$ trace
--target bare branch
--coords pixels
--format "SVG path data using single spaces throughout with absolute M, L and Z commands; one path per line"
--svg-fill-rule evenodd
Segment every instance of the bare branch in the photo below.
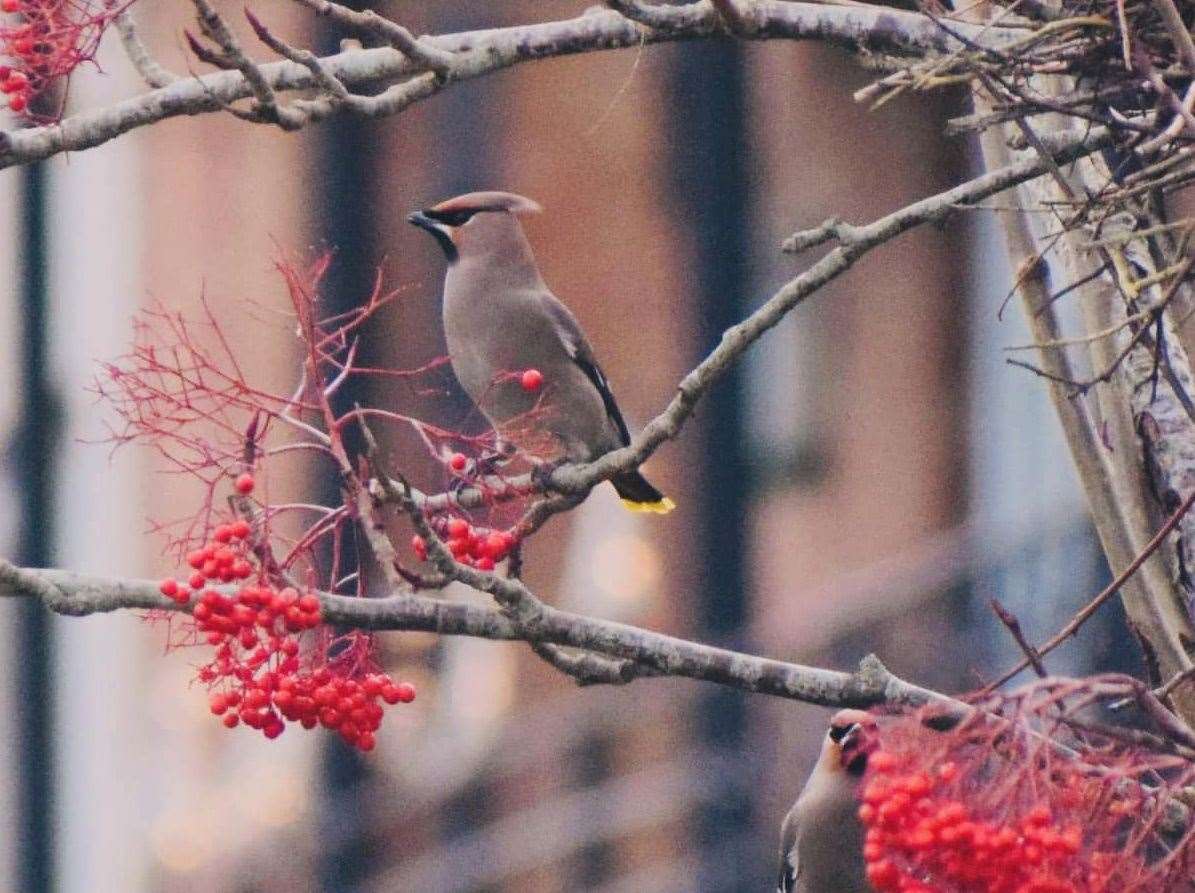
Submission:
M 417 38 L 406 28 L 369 10 L 359 12 L 329 0 L 298 0 L 321 16 L 330 18 L 343 26 L 380 37 L 409 59 L 413 65 L 436 73 L 445 78 L 450 74 L 455 58 L 454 52 L 440 49 L 429 41 Z
M 532 642 L 531 647 L 534 652 L 552 666 L 575 679 L 578 685 L 585 686 L 598 684 L 615 685 L 624 685 L 644 676 L 657 676 L 662 674 L 657 670 L 628 659 L 613 660 L 590 652 L 568 650 L 553 644 L 541 642 Z
M 140 38 L 130 13 L 126 10 L 116 17 L 114 21 L 126 54 L 131 62 L 148 86 L 158 88 L 165 87 L 179 80 L 179 76 L 168 70 L 154 59 Z
M 558 468 L 550 477 L 550 487 L 564 493 L 580 493 L 622 472 L 638 467 L 664 442 L 675 438 L 703 394 L 724 374 L 750 346 L 807 297 L 848 270 L 868 251 L 919 225 L 943 218 L 956 211 L 958 206 L 971 204 L 1048 172 L 1051 161 L 1064 163 L 1088 155 L 1111 142 L 1111 134 L 1098 128 L 1085 135 L 1066 134 L 1044 141 L 1050 155 L 1013 164 L 980 176 L 964 184 L 915 203 L 864 226 L 850 226 L 834 219 L 806 233 L 798 234 L 785 243 L 785 249 L 799 250 L 834 239 L 838 245 L 803 273 L 787 283 L 746 319 L 724 332 L 717 347 L 678 384 L 677 393 L 666 409 L 649 422 L 629 446 L 613 451 L 588 464 Z
M 676 32 L 692 26 L 699 21 L 703 11 L 701 7 L 710 8 L 709 2 L 678 6 L 670 6 L 640 2 L 640 0 L 607 0 L 607 5 L 632 21 L 651 29 L 667 33 Z
M 969 709 L 957 701 L 894 676 L 876 657 L 865 658 L 854 674 L 769 659 L 688 641 L 632 626 L 562 611 L 545 605 L 532 634 L 499 609 L 406 594 L 377 599 L 347 597 L 319 592 L 322 616 L 326 622 L 373 630 L 411 630 L 505 641 L 532 641 L 579 649 L 613 659 L 631 661 L 645 668 L 636 675 L 659 674 L 712 682 L 732 688 L 825 706 L 865 708 L 879 704 L 918 705 L 936 701 L 957 709 Z M 0 594 L 36 598 L 53 612 L 78 617 L 126 609 L 185 610 L 158 592 L 155 581 L 119 580 L 64 571 L 18 568 L 0 559 Z
M 668 41 L 700 39 L 726 34 L 720 18 L 709 4 L 674 8 L 684 11 L 684 26 L 645 33 L 639 25 L 615 11 L 595 11 L 570 20 L 420 38 L 419 45 L 454 55 L 451 79 L 443 79 L 393 48 L 355 49 L 319 59 L 324 70 L 351 90 L 389 85 L 398 92 L 359 111 L 375 115 L 393 114 L 456 83 L 469 80 L 525 62 L 580 53 L 628 48 Z M 288 60 L 179 80 L 161 88 L 100 109 L 79 113 L 52 125 L 0 132 L 0 169 L 97 146 L 134 129 L 172 117 L 218 112 L 240 99 L 265 97 L 264 87 L 275 93 L 319 87 L 311 68 Z M 756 0 L 751 7 L 756 39 L 818 40 L 853 47 L 866 44 L 870 51 L 920 54 L 946 52 L 959 48 L 959 39 L 942 31 L 930 18 L 916 13 L 878 7 Z M 966 37 L 998 44 L 1022 33 L 1011 29 L 985 28 L 956 24 L 952 28 Z
M 711 0 L 712 5 L 725 24 L 727 30 L 734 34 L 745 36 L 753 35 L 755 30 L 755 23 L 748 13 L 740 8 L 740 4 L 750 7 L 750 0 Z
M 257 64 L 244 53 L 228 26 L 207 0 L 191 0 L 196 8 L 200 24 L 205 34 L 220 47 L 221 52 L 218 56 L 203 52 L 201 44 L 189 35 L 191 46 L 204 61 L 223 66 L 231 65 L 239 71 L 249 86 L 256 100 L 253 112 L 264 120 L 274 123 L 286 130 L 300 129 L 307 121 L 307 117 L 296 110 L 279 103 L 272 86 Z

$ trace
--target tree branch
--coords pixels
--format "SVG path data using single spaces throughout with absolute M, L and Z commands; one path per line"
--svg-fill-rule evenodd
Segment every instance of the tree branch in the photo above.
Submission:
M 594 10 L 571 20 L 419 38 L 417 44 L 426 52 L 416 61 L 392 47 L 351 50 L 319 59 L 321 69 L 350 88 L 371 88 L 407 81 L 393 102 L 371 104 L 356 111 L 376 115 L 393 114 L 456 83 L 477 78 L 524 62 L 581 53 L 636 47 L 645 44 L 726 36 L 722 19 L 710 4 L 698 7 L 678 7 L 674 15 L 685 19 L 674 27 L 645 30 L 616 11 Z M 219 112 L 238 100 L 254 96 L 255 90 L 242 71 L 225 71 L 194 78 L 186 78 L 105 108 L 78 113 L 55 124 L 0 133 L 0 169 L 97 146 L 130 131 L 172 117 Z M 759 0 L 740 12 L 750 19 L 752 39 L 814 40 L 884 52 L 921 55 L 959 50 L 961 42 L 924 15 L 886 8 Z M 319 89 L 318 79 L 310 66 L 285 61 L 252 65 L 258 93 Z M 968 39 L 998 45 L 1022 33 L 1015 30 L 956 24 L 952 27 Z M 425 73 L 433 55 L 438 71 Z
M 576 648 L 619 661 L 630 661 L 647 669 L 635 675 L 667 675 L 716 683 L 741 690 L 826 706 L 866 708 L 880 704 L 918 705 L 936 701 L 963 708 L 959 702 L 896 677 L 875 657 L 864 658 L 856 672 L 847 673 L 769 659 L 693 642 L 625 624 L 579 615 L 545 605 L 532 633 L 498 609 L 413 595 L 397 595 L 378 599 L 354 598 L 319 592 L 323 618 L 330 623 L 364 629 L 421 631 L 502 641 L 524 641 Z M 35 598 L 56 613 L 77 617 L 126 609 L 186 611 L 159 593 L 154 581 L 113 579 L 64 571 L 18 568 L 0 559 L 0 595 Z
M 867 252 L 920 225 L 939 220 L 1016 185 L 1036 178 L 1050 171 L 1053 164 L 1073 162 L 1111 144 L 1112 134 L 1098 127 L 1090 132 L 1057 134 L 1043 142 L 1049 154 L 1011 164 L 914 203 L 864 226 L 853 226 L 833 220 L 787 239 L 783 249 L 794 253 L 835 239 L 838 245 L 800 275 L 792 279 L 740 323 L 724 331 L 719 343 L 704 360 L 682 379 L 673 400 L 634 437 L 628 446 L 608 453 L 588 464 L 561 466 L 547 480 L 551 489 L 564 494 L 584 494 L 601 482 L 642 465 L 661 444 L 676 437 L 704 393 L 739 359 L 744 352 L 801 302 L 829 282 L 848 271 Z M 484 501 L 484 490 L 465 490 L 455 496 L 457 500 Z M 524 492 L 523 487 L 534 482 L 517 479 L 503 484 L 513 492 Z M 424 500 L 446 500 L 442 495 Z
M 1124 345 L 1110 338 L 1042 350 L 1038 360 L 1051 379 L 1050 394 L 1080 476 L 1095 526 L 1113 573 L 1122 579 L 1120 594 L 1134 630 L 1142 641 L 1155 683 L 1186 671 L 1193 661 L 1187 643 L 1191 641 L 1192 624 L 1178 586 L 1167 566 L 1179 568 L 1179 553 L 1173 542 L 1163 542 L 1133 575 L 1124 576 L 1161 525 L 1143 463 L 1143 430 L 1135 416 L 1144 411 L 1177 419 L 1169 387 L 1154 390 L 1124 363 L 1145 366 L 1151 362 L 1148 356 L 1132 357 L 1142 346 L 1131 344 L 1128 354 L 1117 356 Z M 1078 284 L 1073 293 L 1090 331 L 1102 331 L 1133 311 L 1108 275 L 1109 260 L 1089 247 L 1094 240 L 1120 233 L 1122 215 L 1108 214 L 1092 223 L 1082 220 L 1094 197 L 1076 206 L 1075 195 L 1098 197 L 1112 179 L 1095 157 L 1064 171 L 1062 179 L 1044 178 L 1019 185 L 1018 205 L 1026 208 L 1058 208 L 1053 219 L 1031 214 L 1001 215 L 1027 318 L 1036 342 L 1046 344 L 1060 340 L 1063 325 L 1048 285 Z M 1081 369 L 1105 369 L 1119 366 L 1118 374 L 1083 398 L 1074 396 L 1069 382 L 1082 380 Z M 988 164 L 1004 163 L 1010 156 L 1008 125 L 1003 139 L 996 128 L 983 133 L 981 143 Z M 1175 427 L 1165 432 L 1175 446 L 1174 454 L 1195 455 L 1187 430 Z M 1177 711 L 1189 721 L 1195 716 L 1195 699 L 1182 690 L 1173 697 Z M 982 91 L 974 92 L 977 113 L 991 112 L 992 100 Z M 1076 208 L 1075 218 L 1063 220 L 1067 208 Z M 1136 339 L 1135 333 L 1117 330 L 1125 340 Z M 1062 83 L 1051 92 L 1064 92 L 1069 86 Z M 1171 487 L 1170 492 L 1189 492 L 1190 488 Z

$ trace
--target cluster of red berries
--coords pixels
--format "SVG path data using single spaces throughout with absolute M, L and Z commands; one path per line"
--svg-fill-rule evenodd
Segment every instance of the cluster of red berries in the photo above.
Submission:
M 391 705 L 413 701 L 417 692 L 409 683 L 396 683 L 386 674 L 371 673 L 358 678 L 339 677 L 327 666 L 308 672 L 285 671 L 287 663 L 298 660 L 295 655 L 284 660 L 282 669 L 263 673 L 249 684 L 213 693 L 210 698 L 211 713 L 222 717 L 225 727 L 234 728 L 242 722 L 272 739 L 284 731 L 284 720 L 298 723 L 305 729 L 313 729 L 318 725 L 338 733 L 346 743 L 364 752 L 372 750 L 376 744 L 375 734 L 382 723 L 383 709 L 379 701 Z
M 297 722 L 309 730 L 319 725 L 338 732 L 347 743 L 365 752 L 373 749 L 383 714 L 379 699 L 389 704 L 414 701 L 415 690 L 409 683 L 396 683 L 384 674 L 368 673 L 353 677 L 338 674 L 329 666 L 303 670 L 300 663 L 300 633 L 321 625 L 320 602 L 314 594 L 302 594 L 289 587 L 277 590 L 265 585 L 246 585 L 231 598 L 213 589 L 205 590 L 192 611 L 196 627 L 216 649 L 214 660 L 200 670 L 199 679 L 211 687 L 210 709 L 230 729 L 242 723 L 272 739 L 283 733 L 284 721 Z
M 15 112 L 22 112 L 27 108 L 30 97 L 31 87 L 29 78 L 23 71 L 11 68 L 10 66 L 0 65 L 0 92 L 8 96 L 7 102 L 10 109 Z M 10 2 L 10 0 L 0 0 L 0 7 Z
M 957 765 L 946 761 L 932 771 L 900 771 L 898 758 L 882 750 L 872 754 L 868 761 L 869 780 L 863 789 L 859 817 L 866 831 L 864 855 L 868 880 L 879 893 L 933 893 L 940 890 L 961 893 L 1083 893 L 1094 888 L 1084 884 L 1082 867 L 1076 858 L 1084 839 L 1079 825 L 1057 826 L 1048 808 L 1040 805 L 1031 808 L 1022 816 L 1002 822 L 980 820 L 962 799 L 947 792 L 960 773 Z
M 249 559 L 250 524 L 242 518 L 216 527 L 209 542 L 186 557 L 193 572 L 185 583 L 169 577 L 160 584 L 161 592 L 181 605 L 189 603 L 193 593 L 200 593 L 191 611 L 195 630 L 216 651 L 212 660 L 198 670 L 198 679 L 210 688 L 210 709 L 230 729 L 243 724 L 273 739 L 284 731 L 286 720 L 310 729 L 319 725 L 337 732 L 349 744 L 365 752 L 373 749 L 384 712 L 379 700 L 388 704 L 413 701 L 416 690 L 407 683 L 396 684 L 387 675 L 357 670 L 365 661 L 336 660 L 320 666 L 302 666 L 300 636 L 322 624 L 320 599 L 312 593 L 301 594 L 292 587 L 278 588 L 263 582 L 247 583 L 255 570 Z M 244 473 L 234 483 L 239 493 L 248 494 L 255 488 L 252 476 Z M 229 595 L 211 586 L 236 583 L 237 589 Z M 353 646 L 363 642 L 369 652 L 366 634 L 352 633 Z
M 0 92 L 6 96 L 9 108 L 18 113 L 27 110 L 31 98 L 53 80 L 67 76 L 80 64 L 93 58 L 105 30 L 131 0 L 0 0 L 0 13 L 20 15 L 19 24 L 7 24 L 0 19 L 0 56 L 9 58 L 10 64 L 0 66 Z
M 431 521 L 434 531 L 445 541 L 445 545 L 457 561 L 483 571 L 493 571 L 497 563 L 506 558 L 519 540 L 509 531 L 474 526 L 464 519 L 458 517 L 446 518 L 442 517 Z M 416 534 L 412 539 L 412 550 L 421 561 L 428 558 L 427 544 L 422 536 Z

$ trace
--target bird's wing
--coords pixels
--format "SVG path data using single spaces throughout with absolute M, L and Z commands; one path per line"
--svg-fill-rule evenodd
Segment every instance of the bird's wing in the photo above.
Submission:
M 796 804 L 787 815 L 782 826 L 781 841 L 781 863 L 777 889 L 778 893 L 794 893 L 800 870 L 797 848 L 798 818 L 798 808 Z
M 544 294 L 544 304 L 569 357 L 581 370 L 595 387 L 602 399 L 607 415 L 616 427 L 623 445 L 630 444 L 629 431 L 607 380 L 598 363 L 591 347 L 578 322 L 569 309 L 551 294 Z

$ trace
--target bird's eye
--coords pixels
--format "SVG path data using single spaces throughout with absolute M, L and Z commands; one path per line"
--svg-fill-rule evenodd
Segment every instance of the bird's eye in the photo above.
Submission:
M 448 226 L 455 227 L 461 226 L 468 222 L 476 211 L 470 210 L 438 211 L 433 209 L 423 212 L 429 217 Z
M 838 726 L 832 726 L 829 731 L 829 737 L 836 742 L 840 742 L 847 737 L 850 732 L 858 727 L 858 723 L 850 723 L 850 724 Z

